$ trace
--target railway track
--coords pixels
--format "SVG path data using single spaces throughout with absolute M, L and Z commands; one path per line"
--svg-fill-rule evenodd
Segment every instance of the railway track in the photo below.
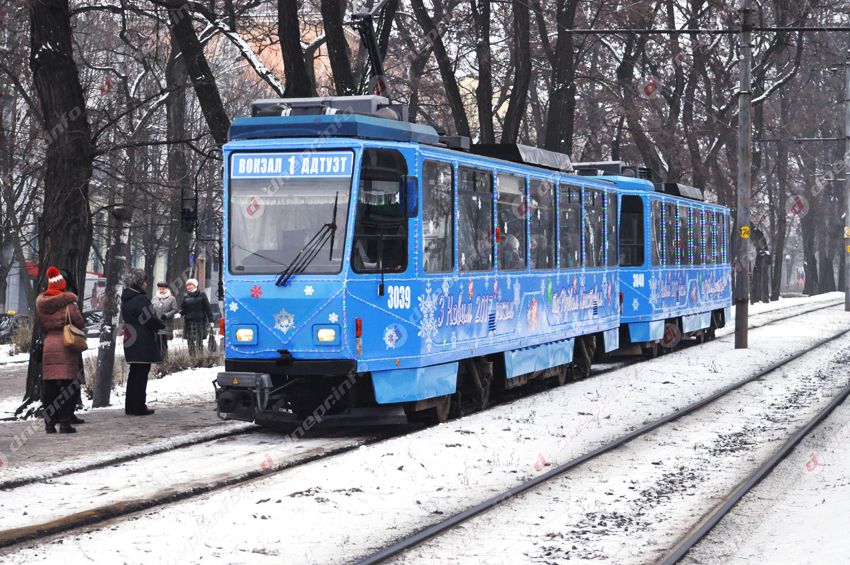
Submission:
M 312 440 L 304 438 L 303 445 L 292 441 L 293 448 L 283 456 L 270 448 L 265 461 L 260 457 L 252 457 L 245 467 L 225 476 L 215 476 L 168 482 L 171 477 L 180 477 L 181 468 L 187 468 L 186 461 L 191 461 L 214 443 L 240 435 L 257 435 L 263 433 L 258 430 L 195 443 L 167 451 L 124 458 L 121 464 L 123 479 L 130 483 L 138 476 L 141 481 L 155 473 L 161 477 L 159 484 L 148 484 L 134 491 L 131 487 L 114 494 L 111 501 L 104 492 L 116 478 L 117 474 L 98 478 L 97 473 L 106 469 L 106 464 L 94 465 L 90 470 L 64 475 L 62 482 L 35 480 L 23 482 L 16 487 L 0 489 L 6 499 L 32 500 L 36 494 L 50 500 L 65 500 L 61 493 L 76 490 L 92 493 L 92 500 L 98 500 L 98 505 L 87 504 L 82 500 L 69 504 L 67 514 L 55 515 L 44 514 L 39 518 L 38 509 L 26 508 L 24 513 L 29 524 L 0 530 L 0 549 L 38 540 L 46 540 L 56 535 L 80 528 L 99 524 L 137 512 L 177 502 L 262 478 L 272 476 L 321 459 L 338 455 L 406 433 L 410 428 L 381 430 L 376 433 L 374 428 L 353 429 Z M 204 460 L 217 461 L 224 457 L 237 458 L 232 445 L 222 445 L 219 453 L 203 454 Z M 263 443 L 269 443 L 280 437 L 267 433 Z M 157 456 L 167 457 L 166 465 L 156 460 Z M 169 469 L 167 464 L 169 460 L 176 469 Z M 186 453 L 190 449 L 200 453 Z M 0 515 L 0 525 L 5 521 Z M 19 523 L 25 519 L 15 518 Z
M 683 559 L 692 548 L 709 534 L 712 530 L 725 516 L 731 512 L 738 502 L 772 472 L 774 468 L 790 455 L 796 446 L 850 397 L 850 385 L 848 385 L 821 410 L 787 440 L 763 463 L 730 493 L 681 540 L 674 547 L 660 562 L 663 565 L 672 565 Z
M 398 427 L 376 434 L 374 428 L 349 430 L 349 437 L 336 442 L 303 451 L 294 459 L 271 464 L 267 469 L 257 464 L 253 469 L 212 480 L 170 486 L 151 496 L 124 497 L 93 508 L 89 507 L 65 515 L 19 527 L 0 530 L 0 549 L 28 542 L 46 540 L 55 535 L 84 527 L 93 526 L 137 512 L 162 506 L 284 472 L 317 460 L 342 454 L 358 448 L 404 434 L 419 428 L 418 426 Z M 166 454 L 177 457 L 184 451 L 189 458 L 188 450 L 201 448 L 212 443 L 240 436 L 254 436 L 262 431 L 257 428 L 247 428 L 223 433 L 211 438 L 188 442 L 178 445 L 162 446 L 144 453 L 120 457 L 81 467 L 72 471 L 58 471 L 52 474 L 53 479 L 61 475 L 66 481 L 69 475 L 86 475 L 117 465 L 127 465 L 144 461 L 152 467 L 159 465 L 151 459 Z M 38 486 L 42 495 L 46 495 L 42 482 L 50 477 L 40 476 L 0 483 L 0 487 L 5 497 L 22 488 Z M 776 318 L 750 327 L 760 327 L 834 306 L 830 303 Z M 633 363 L 626 363 L 594 373 L 599 374 L 610 372 Z M 572 467 L 588 460 L 586 455 L 581 461 L 573 462 Z M 505 500 L 522 491 L 517 491 L 500 500 Z M 646 433 L 650 429 L 644 429 L 634 433 Z M 502 404 L 509 404 L 517 399 L 511 399 Z M 794 359 L 787 359 L 776 368 Z M 681 417 L 685 413 L 677 413 L 674 417 Z M 88 484 L 95 490 L 97 485 Z M 770 315 L 775 310 L 761 315 Z M 361 430 L 366 433 L 358 435 Z
M 761 379 L 812 352 L 850 334 L 850 330 L 845 330 L 817 342 L 810 348 L 796 353 L 679 410 L 658 419 L 533 478 L 424 528 L 356 561 L 357 565 L 369 565 L 384 562 L 448 532 L 518 496 L 564 475 L 576 468 L 615 450 L 649 433 L 684 417 L 695 413 L 747 385 Z M 665 559 L 664 564 L 672 564 L 680 559 L 722 519 L 740 498 L 763 478 L 818 424 L 850 395 L 849 384 L 822 410 L 803 427 L 793 434 L 789 440 L 705 518 L 702 522 L 680 541 Z M 831 304 L 809 310 L 810 312 L 836 306 Z M 782 319 L 788 319 L 796 316 L 787 316 Z

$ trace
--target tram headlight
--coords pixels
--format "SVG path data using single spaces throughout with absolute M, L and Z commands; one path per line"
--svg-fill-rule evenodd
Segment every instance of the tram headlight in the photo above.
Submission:
M 235 332 L 235 338 L 237 343 L 242 344 L 256 344 L 256 333 L 254 327 L 238 327 Z
M 324 324 L 322 325 L 313 326 L 313 341 L 315 345 L 329 346 L 330 345 L 340 345 L 340 326 L 333 324 Z
M 322 328 L 317 331 L 317 338 L 319 342 L 326 343 L 331 343 L 336 341 L 336 331 L 331 328 Z

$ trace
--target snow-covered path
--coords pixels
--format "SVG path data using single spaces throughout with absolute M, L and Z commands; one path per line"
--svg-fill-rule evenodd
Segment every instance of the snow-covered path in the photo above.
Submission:
M 98 562 L 281 562 L 345 562 L 433 522 L 445 514 L 456 512 L 533 476 L 548 462 L 555 464 L 567 461 L 664 414 L 670 413 L 796 351 L 806 350 L 819 340 L 850 328 L 850 320 L 840 308 L 828 309 L 751 331 L 749 350 L 733 350 L 729 337 L 513 402 L 467 418 L 298 467 L 251 483 L 143 513 L 133 519 L 51 543 L 19 550 L 5 556 L 5 562 L 16 563 L 63 559 L 83 552 Z

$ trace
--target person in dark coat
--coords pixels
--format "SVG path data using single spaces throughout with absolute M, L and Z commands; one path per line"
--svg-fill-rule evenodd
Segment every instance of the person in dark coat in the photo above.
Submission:
M 186 294 L 182 304 L 180 313 L 184 319 L 184 331 L 190 356 L 195 357 L 196 353 L 203 353 L 203 342 L 207 335 L 207 329 L 214 321 L 209 301 L 206 295 L 198 290 L 198 280 L 189 278 L 186 283 Z
M 85 384 L 85 377 L 82 353 L 76 353 L 78 362 L 77 381 L 79 386 L 76 387 L 74 400 L 73 398 L 75 410 L 81 410 L 83 407 L 81 395 L 82 388 Z M 79 298 L 79 291 L 74 277 L 67 269 L 59 269 L 61 274 L 66 282 L 66 290 L 71 293 L 76 294 Z M 75 414 L 72 414 L 70 421 L 71 424 L 83 424 L 86 422 Z
M 157 283 L 157 291 L 152 300 L 155 312 L 161 321 L 165 324 L 165 328 L 158 332 L 158 337 L 162 353 L 163 360 L 167 357 L 168 345 L 168 341 L 173 338 L 173 331 L 174 317 L 179 311 L 177 301 L 170 291 L 166 282 L 161 281 Z
M 67 284 L 65 279 L 56 267 L 51 266 L 47 269 L 48 289 L 38 296 L 36 302 L 36 312 L 39 323 L 44 333 L 42 368 L 43 390 L 43 410 L 45 421 L 45 429 L 47 433 L 56 433 L 55 422 L 60 424 L 60 433 L 73 433 L 77 430 L 71 426 L 71 419 L 73 415 L 75 390 L 79 385 L 76 379 L 79 367 L 78 354 L 64 345 L 64 326 L 69 322 L 82 330 L 86 324 L 77 305 L 78 298 L 75 294 L 66 291 Z
M 145 273 L 140 269 L 132 269 L 125 278 L 125 287 L 122 293 L 121 315 L 124 321 L 124 343 L 125 361 L 130 365 L 125 402 L 125 414 L 142 416 L 154 414 L 154 411 L 146 406 L 146 387 L 151 364 L 161 361 L 161 351 L 157 338 L 157 332 L 166 326 L 156 314 L 152 304 L 146 294 L 148 283 Z

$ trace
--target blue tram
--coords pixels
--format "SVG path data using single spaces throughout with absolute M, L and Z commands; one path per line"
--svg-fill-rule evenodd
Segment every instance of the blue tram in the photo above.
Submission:
M 722 308 L 729 307 L 728 210 L 655 192 L 651 183 L 618 175 L 576 176 L 566 156 L 521 146 L 472 146 L 462 139 L 441 137 L 430 127 L 407 123 L 404 110 L 377 96 L 257 102 L 252 117 L 234 120 L 224 152 L 225 244 L 225 370 L 217 379 L 217 408 L 224 417 L 267 423 L 295 415 L 303 417 L 365 406 L 402 405 L 410 417 L 437 420 L 486 406 L 492 394 L 539 377 L 565 382 L 570 372 L 588 373 L 593 358 L 619 348 L 621 339 L 651 349 L 663 340 L 664 327 L 674 323 L 685 334 L 700 334 L 723 324 Z

